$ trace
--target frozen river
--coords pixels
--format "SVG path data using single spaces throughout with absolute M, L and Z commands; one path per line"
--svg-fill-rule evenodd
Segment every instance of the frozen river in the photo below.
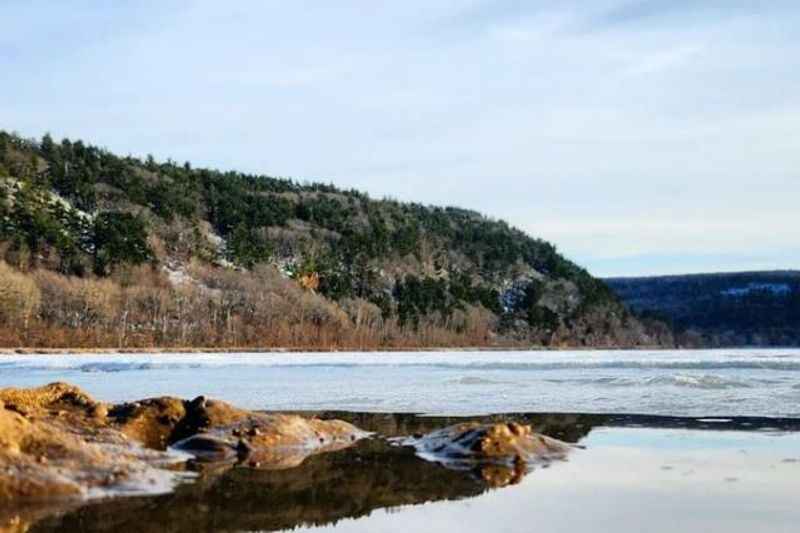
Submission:
M 772 350 L 508 352 L 201 354 L 150 354 L 10 355 L 0 357 L 0 386 L 34 386 L 54 381 L 65 381 L 81 386 L 98 399 L 115 402 L 165 395 L 190 398 L 199 395 L 219 398 L 250 409 L 307 410 L 331 409 L 370 412 L 410 412 L 434 414 L 473 414 L 519 412 L 629 413 L 680 416 L 745 416 L 800 417 L 800 350 Z

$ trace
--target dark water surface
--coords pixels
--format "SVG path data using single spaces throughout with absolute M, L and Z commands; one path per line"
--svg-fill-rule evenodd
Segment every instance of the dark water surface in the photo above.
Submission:
M 43 517 L 31 527 L 33 531 L 154 532 L 264 531 L 303 530 L 342 532 L 419 531 L 458 533 L 485 531 L 525 532 L 540 531 L 656 531 L 797 532 L 800 528 L 800 420 L 787 418 L 726 418 L 692 419 L 671 417 L 580 414 L 544 414 L 471 417 L 467 420 L 518 420 L 533 424 L 537 431 L 580 445 L 567 459 L 529 468 L 497 466 L 457 470 L 417 458 L 412 449 L 391 445 L 387 438 L 431 431 L 466 419 L 395 414 L 324 412 L 320 416 L 344 418 L 381 436 L 362 441 L 349 450 L 309 457 L 301 466 L 289 470 L 259 471 L 240 468 L 204 472 L 193 482 L 181 486 L 174 493 L 160 496 L 116 499 L 69 508 L 30 508 L 27 517 Z

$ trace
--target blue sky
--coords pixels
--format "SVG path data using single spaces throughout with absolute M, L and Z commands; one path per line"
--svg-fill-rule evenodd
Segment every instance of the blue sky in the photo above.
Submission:
M 293 1 L 77 1 L 4 0 L 0 6 L 0 127 L 36 137 L 48 131 L 57 137 L 81 138 L 120 153 L 191 161 L 195 164 L 331 182 L 368 191 L 372 196 L 471 207 L 554 242 L 561 251 L 600 276 L 800 267 L 800 5 L 796 1 L 692 0 L 523 1 L 517 0 Z

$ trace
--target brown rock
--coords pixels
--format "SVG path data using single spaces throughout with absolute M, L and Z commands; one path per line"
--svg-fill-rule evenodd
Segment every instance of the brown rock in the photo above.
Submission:
M 38 412 L 34 422 L 13 410 L 1 410 L 0 415 L 0 507 L 6 502 L 39 500 L 89 496 L 94 490 L 98 495 L 107 492 L 109 475 L 119 475 L 118 482 L 125 482 L 132 487 L 137 485 L 146 486 L 146 480 L 152 477 L 163 477 L 149 464 L 168 460 L 165 454 L 148 451 L 134 444 L 121 445 L 115 434 L 106 432 L 88 423 L 76 423 L 77 418 L 71 416 L 69 420 Z M 27 408 L 35 409 L 35 404 L 29 404 Z
M 176 426 L 186 416 L 185 401 L 176 398 L 162 397 L 117 405 L 108 410 L 108 417 L 111 425 L 127 436 L 141 443 L 147 447 L 157 449 L 165 449 Z
M 176 478 L 174 473 L 161 468 L 176 459 L 175 455 L 164 451 L 168 445 L 181 441 L 177 447 L 208 459 L 225 462 L 237 462 L 259 468 L 284 468 L 298 465 L 310 454 L 343 448 L 366 434 L 348 423 L 337 421 L 310 420 L 296 416 L 255 413 L 236 408 L 229 404 L 200 397 L 190 401 L 167 397 L 150 399 L 109 407 L 93 399 L 76 387 L 61 382 L 33 389 L 0 389 L 0 509 L 4 503 L 59 498 L 80 498 L 110 494 L 123 483 L 127 494 L 169 489 Z
M 337 420 L 309 419 L 294 415 L 238 412 L 234 414 L 220 407 L 216 420 L 221 420 L 220 413 L 225 413 L 228 419 L 233 419 L 232 423 L 225 425 L 212 424 L 210 429 L 177 442 L 174 447 L 210 462 L 240 462 L 263 469 L 277 469 L 297 466 L 309 456 L 314 454 L 346 448 L 367 434 L 349 423 Z
M 519 463 L 529 463 L 564 458 L 571 449 L 570 445 L 548 437 L 534 433 L 530 426 L 514 423 L 481 424 L 471 422 L 456 425 L 432 432 L 419 438 L 405 439 L 402 443 L 414 447 L 422 457 L 443 462 L 468 463 L 490 463 L 512 465 Z
M 105 419 L 108 415 L 108 406 L 99 403 L 91 408 L 90 413 L 94 418 L 101 419 Z
M 42 412 L 47 410 L 71 412 L 85 411 L 96 406 L 98 403 L 77 387 L 64 383 L 56 382 L 41 387 L 29 389 L 20 389 L 14 388 L 0 389 L 0 400 L 4 405 L 6 409 L 14 410 L 21 414 L 28 415 Z

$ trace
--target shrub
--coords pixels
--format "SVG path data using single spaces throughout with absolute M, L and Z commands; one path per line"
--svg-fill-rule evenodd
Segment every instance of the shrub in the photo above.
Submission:
M 371 302 L 361 299 L 351 299 L 347 298 L 339 302 L 340 307 L 345 311 L 357 330 L 362 329 L 380 329 L 383 325 L 383 318 L 381 308 L 377 305 Z
M 109 279 L 99 279 L 68 277 L 44 270 L 40 270 L 34 273 L 38 287 L 48 305 L 42 308 L 41 315 L 45 321 L 62 326 L 73 328 L 88 326 L 98 326 L 112 322 L 117 318 L 120 287 Z
M 41 292 L 32 278 L 12 268 L 4 262 L 0 262 L 0 321 L 10 325 L 21 325 L 26 328 L 30 319 L 36 314 L 41 303 Z

